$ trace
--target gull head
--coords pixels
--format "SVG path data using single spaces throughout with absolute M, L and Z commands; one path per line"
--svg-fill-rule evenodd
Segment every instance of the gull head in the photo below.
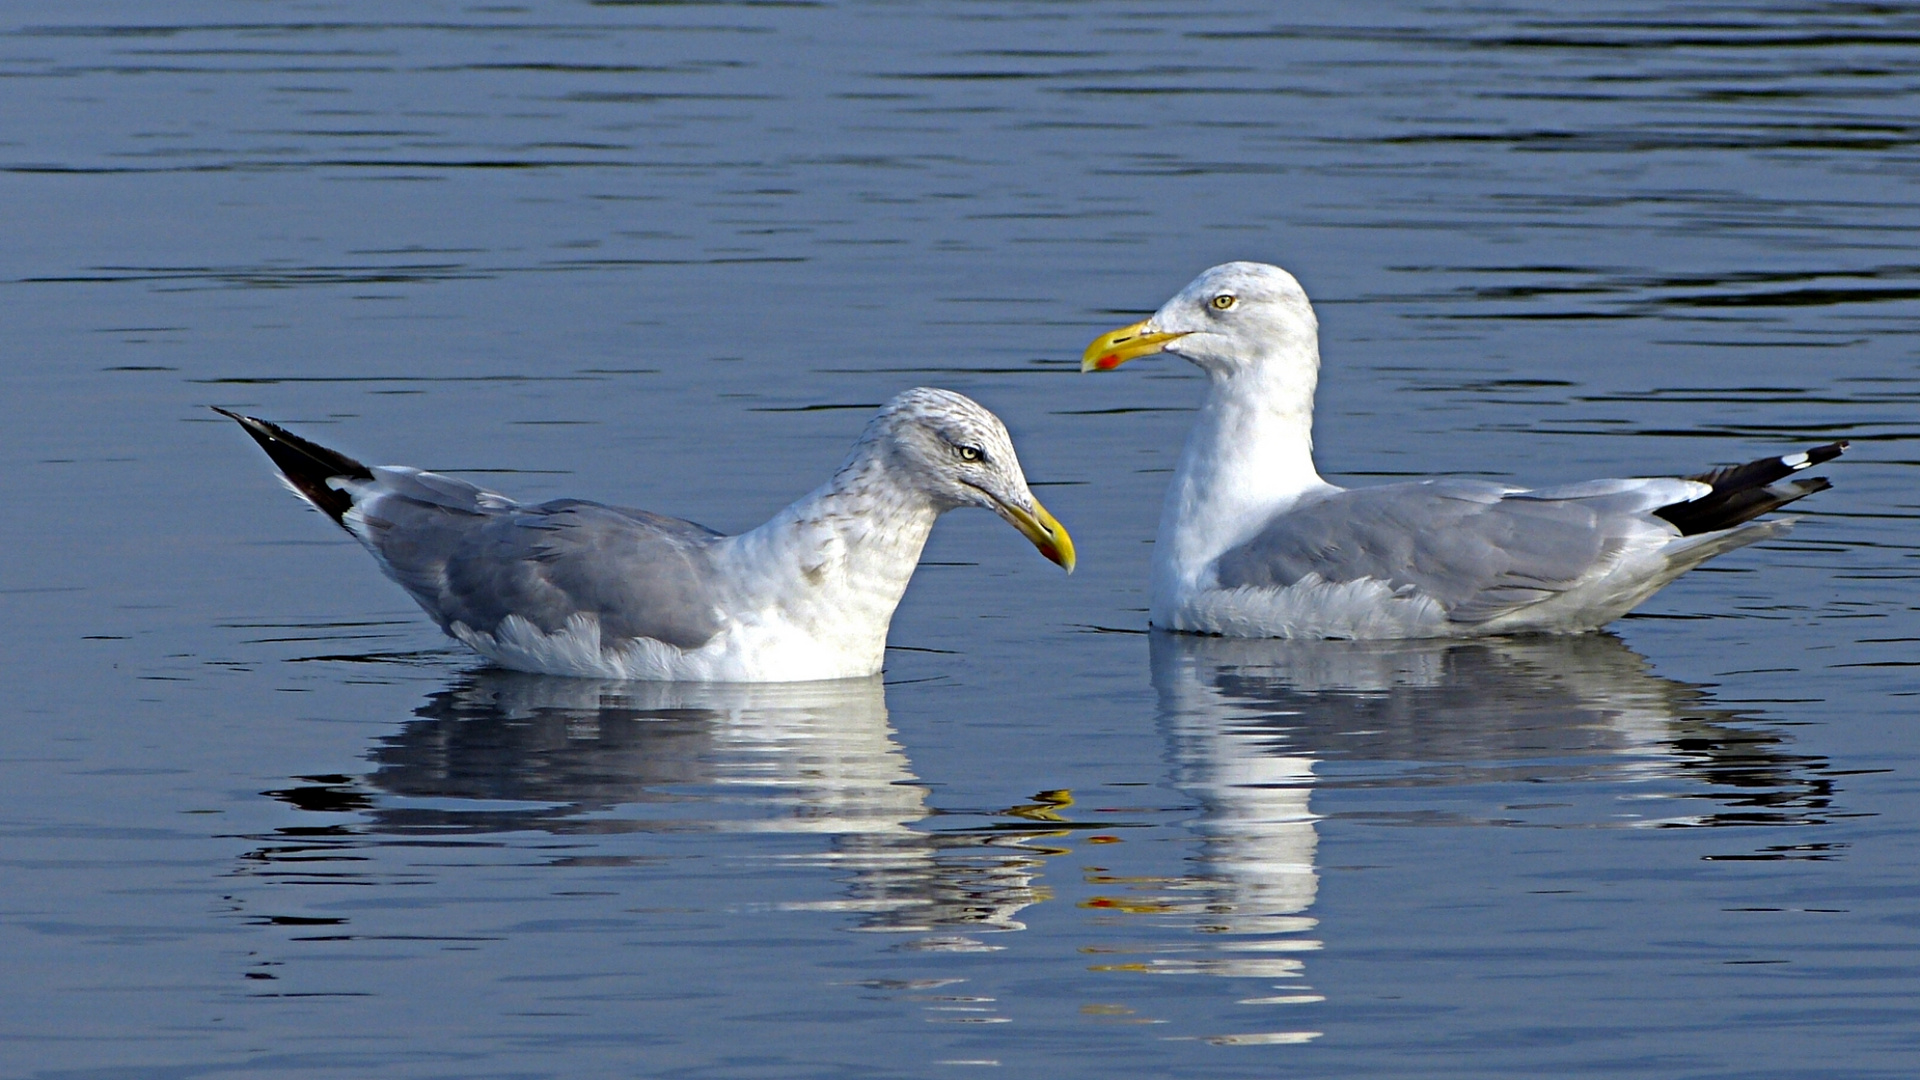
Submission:
M 1318 370 L 1317 321 L 1303 288 L 1289 272 L 1272 265 L 1250 262 L 1229 262 L 1204 271 L 1148 319 L 1104 334 L 1089 345 L 1083 356 L 1082 371 L 1109 371 L 1132 359 L 1164 351 L 1183 358 L 1215 377 L 1227 377 L 1276 365 L 1301 365 Z
M 952 391 L 918 387 L 897 395 L 877 413 L 862 441 L 876 443 L 891 473 L 902 477 L 940 511 L 976 506 L 994 511 L 1034 544 L 1042 555 L 1071 572 L 1077 559 L 1070 534 L 1032 495 L 1006 428 L 997 416 L 973 400 Z

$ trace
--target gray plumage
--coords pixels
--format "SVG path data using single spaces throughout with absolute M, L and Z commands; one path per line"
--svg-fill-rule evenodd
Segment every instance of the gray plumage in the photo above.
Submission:
M 263 420 L 217 408 L 242 426 L 280 466 L 285 483 L 366 545 L 389 576 L 402 586 L 443 630 L 453 634 L 455 625 L 490 631 L 509 615 L 518 615 L 546 634 L 561 632 L 576 615 L 597 617 L 603 634 L 619 639 L 650 638 L 687 650 L 708 642 L 722 626 L 712 602 L 715 574 L 707 551 L 723 534 L 694 523 L 644 511 L 567 498 L 530 506 L 457 478 L 400 466 L 370 467 Z
M 1372 578 L 1399 589 L 1409 586 L 1439 602 L 1453 622 L 1476 624 L 1569 588 L 1619 551 L 1623 537 L 1608 525 L 1630 526 L 1626 513 L 1642 510 L 1644 499 L 1618 495 L 1587 498 L 1542 497 L 1483 482 L 1449 479 L 1334 491 L 1317 498 L 1310 495 L 1247 542 L 1220 555 L 1216 572 L 1220 588 L 1287 588 L 1311 573 L 1333 584 Z
M 1779 484 L 1781 478 L 1840 455 L 1847 444 L 1837 442 L 1785 457 L 1771 457 L 1686 478 L 1710 486 L 1710 493 L 1660 506 L 1658 481 L 1597 481 L 1527 492 L 1480 481 L 1444 479 L 1311 493 L 1248 541 L 1221 554 L 1215 573 L 1220 587 L 1286 588 L 1311 573 L 1332 584 L 1373 578 L 1397 590 L 1408 586 L 1440 603 L 1451 623 L 1476 625 L 1576 587 L 1619 556 L 1651 512 L 1690 536 L 1741 526 L 1769 510 L 1829 486 L 1824 477 Z
M 445 630 L 457 623 L 489 630 L 511 614 L 520 616 L 545 633 L 559 633 L 576 614 L 596 615 L 604 635 L 618 639 L 649 638 L 684 649 L 699 648 L 718 632 L 722 623 L 713 603 L 716 573 L 708 551 L 723 534 L 694 523 L 644 511 L 567 498 L 525 507 L 492 492 L 444 476 L 383 468 L 375 471 L 390 489 L 364 513 L 366 541 L 388 571 Z

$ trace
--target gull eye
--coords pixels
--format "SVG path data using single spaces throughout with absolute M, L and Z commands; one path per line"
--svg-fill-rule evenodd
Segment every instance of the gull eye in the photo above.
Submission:
M 981 449 L 967 445 L 954 445 L 954 452 L 962 462 L 977 463 L 985 460 L 985 454 Z
M 1237 297 L 1232 294 L 1223 293 L 1215 296 L 1210 302 L 1210 306 L 1216 310 L 1224 311 L 1233 308 L 1237 302 Z

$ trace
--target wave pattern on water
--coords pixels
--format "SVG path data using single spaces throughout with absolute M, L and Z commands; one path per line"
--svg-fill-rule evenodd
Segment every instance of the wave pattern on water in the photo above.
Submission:
M 533 2 L 403 13 L 363 0 L 272 6 L 17 1 L 0 18 L 0 190 L 9 208 L 0 290 L 11 299 L 0 442 L 10 488 L 0 580 L 19 639 L 1 653 L 14 712 L 0 736 L 4 955 L 19 979 L 0 1032 L 30 1072 L 346 1076 L 452 1068 L 485 1074 L 910 1075 L 992 1065 L 1053 1076 L 1907 1074 L 1914 1014 L 1906 984 L 1916 612 L 1915 443 L 1920 14 L 1886 3 L 1294 4 L 1285 9 L 1144 3 Z M 1792 533 L 1688 575 L 1601 638 L 1388 649 L 1147 638 L 1143 590 L 1158 506 L 1201 376 L 1167 358 L 1083 380 L 1076 357 L 1092 332 L 1143 316 L 1201 267 L 1235 257 L 1281 262 L 1306 282 L 1323 324 L 1319 463 L 1341 480 L 1456 473 L 1528 484 L 1693 471 L 1819 440 L 1855 443 Z M 985 514 L 944 520 L 895 624 L 886 685 L 825 698 L 699 696 L 475 671 L 338 532 L 292 503 L 206 404 L 307 424 L 353 455 L 486 476 L 524 499 L 585 495 L 740 529 L 831 471 L 874 403 L 920 381 L 973 393 L 1009 420 L 1029 474 L 1087 549 L 1071 583 L 1013 552 Z

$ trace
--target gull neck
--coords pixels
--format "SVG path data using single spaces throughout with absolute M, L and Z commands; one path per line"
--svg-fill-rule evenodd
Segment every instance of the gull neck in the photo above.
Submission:
M 1318 474 L 1312 459 L 1312 411 L 1318 364 L 1317 348 L 1310 345 L 1290 357 L 1276 357 L 1209 372 L 1209 389 L 1190 431 L 1166 495 L 1154 558 L 1152 620 L 1156 625 L 1171 626 L 1177 597 L 1190 593 L 1213 561 L 1223 552 L 1249 539 L 1269 520 L 1308 493 L 1330 487 Z

